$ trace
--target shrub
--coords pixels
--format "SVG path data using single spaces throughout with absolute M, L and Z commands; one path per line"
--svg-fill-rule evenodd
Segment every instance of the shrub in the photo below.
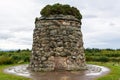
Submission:
M 113 62 L 120 62 L 120 57 L 110 57 L 109 60 Z
M 21 59 L 20 55 L 12 55 L 11 57 L 14 62 L 15 63 L 16 63 L 21 60 Z
M 109 60 L 109 58 L 105 56 L 86 56 L 86 61 L 91 61 L 104 62 L 108 62 Z
M 3 64 L 12 64 L 13 62 L 11 58 L 6 56 L 0 56 L 0 65 Z
M 99 62 L 108 62 L 109 60 L 109 58 L 105 56 L 100 56 L 98 59 Z
M 77 8 L 73 7 L 72 7 L 69 5 L 63 5 L 58 3 L 53 5 L 48 5 L 43 8 L 40 13 L 42 16 L 47 17 L 51 15 L 61 14 L 66 15 L 72 15 L 76 17 L 78 19 L 82 19 L 82 16 Z

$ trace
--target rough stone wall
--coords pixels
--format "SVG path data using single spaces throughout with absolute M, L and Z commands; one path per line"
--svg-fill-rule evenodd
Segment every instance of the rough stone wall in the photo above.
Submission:
M 33 44 L 31 58 L 30 64 L 29 66 L 30 70 L 35 71 L 45 71 L 62 70 L 81 70 L 86 69 L 85 57 L 84 52 L 82 36 L 81 29 L 81 21 L 77 19 L 73 16 L 67 15 L 69 16 L 59 15 L 55 16 L 55 15 L 53 16 L 48 17 L 44 17 L 36 18 L 35 25 L 35 27 L 33 37 Z

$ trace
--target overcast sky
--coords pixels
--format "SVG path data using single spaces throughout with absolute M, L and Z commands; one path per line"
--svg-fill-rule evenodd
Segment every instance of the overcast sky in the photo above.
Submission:
M 50 4 L 58 3 L 67 4 L 77 7 L 80 11 L 83 16 L 82 23 L 82 30 L 83 34 L 84 46 L 86 48 L 120 48 L 120 0 L 0 0 L 0 49 L 24 49 L 28 48 L 31 49 L 32 47 L 32 41 L 33 35 L 32 37 L 34 26 L 35 17 L 40 17 L 40 11 L 45 5 Z

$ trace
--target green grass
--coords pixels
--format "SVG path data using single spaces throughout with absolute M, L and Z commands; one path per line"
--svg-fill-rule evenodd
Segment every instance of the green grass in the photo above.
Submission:
M 13 65 L 0 65 L 0 80 L 31 80 L 31 79 L 19 76 L 16 76 L 11 74 L 7 74 L 3 72 L 4 69 L 11 66 L 15 66 Z
M 120 63 L 117 63 L 113 62 L 115 63 L 111 62 L 104 63 L 98 62 L 89 62 L 90 64 L 94 64 L 107 67 L 111 70 L 109 74 L 106 75 L 96 79 L 94 80 L 120 80 Z

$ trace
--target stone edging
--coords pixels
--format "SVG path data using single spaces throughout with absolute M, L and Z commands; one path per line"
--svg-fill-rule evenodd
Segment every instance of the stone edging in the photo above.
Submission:
M 103 66 L 101 66 L 89 64 L 90 65 L 86 65 L 88 66 L 88 70 L 84 72 L 86 73 L 84 74 L 87 78 L 87 75 L 89 77 L 90 76 L 94 77 L 99 76 L 101 76 L 108 73 L 110 70 L 107 68 Z M 5 73 L 14 74 L 20 76 L 29 77 L 27 78 L 32 78 L 31 74 L 33 74 L 31 72 L 27 70 L 28 65 L 18 65 L 20 66 L 16 66 L 10 67 L 4 70 Z M 74 71 L 77 72 L 81 72 L 79 71 Z M 46 73 L 48 72 L 43 72 Z M 58 73 L 59 73 L 59 72 L 58 71 Z

